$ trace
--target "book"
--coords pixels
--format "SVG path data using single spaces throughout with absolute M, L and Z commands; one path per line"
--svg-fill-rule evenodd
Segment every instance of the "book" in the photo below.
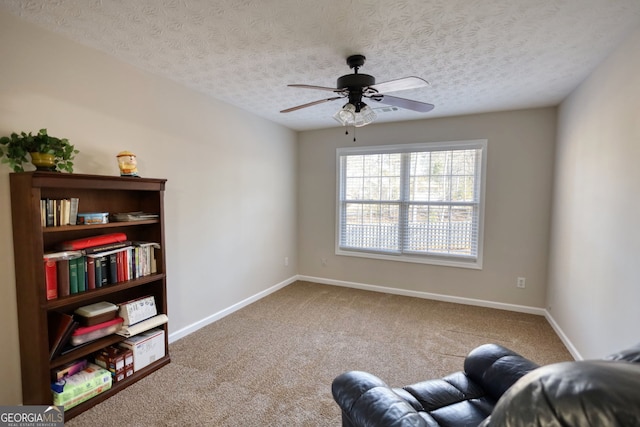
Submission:
M 78 264 L 77 260 L 81 258 L 73 258 L 68 261 L 69 279 L 69 294 L 78 294 Z
M 83 256 L 76 259 L 77 264 L 78 276 L 77 284 L 78 286 L 78 293 L 83 292 L 87 290 L 87 286 L 86 279 L 87 273 L 86 258 L 87 257 Z
M 71 198 L 70 201 L 69 223 L 71 225 L 76 225 L 77 223 L 77 216 L 78 212 L 79 200 L 78 198 Z
M 102 259 L 99 257 L 90 257 L 94 259 L 95 266 L 94 271 L 95 269 L 95 287 L 98 288 L 102 287 Z
M 46 296 L 47 300 L 55 299 L 58 297 L 57 280 L 57 264 L 55 260 L 48 259 L 44 259 L 45 280 L 46 290 Z
M 122 282 L 125 280 L 124 277 L 124 255 L 125 251 L 121 251 L 116 254 L 117 274 L 117 282 Z
M 68 258 L 64 258 L 57 261 L 57 273 L 58 297 L 62 297 L 70 295 L 70 262 Z
M 100 263 L 100 287 L 106 286 L 109 282 L 108 281 L 108 272 L 109 268 L 108 261 L 108 256 L 101 256 L 97 258 L 96 263 L 99 259 Z M 98 286 L 98 277 L 96 274 L 96 286 Z M 98 264 L 96 264 L 96 269 L 97 271 Z
M 49 316 L 49 327 L 48 331 L 49 343 L 49 349 L 50 359 L 53 359 L 56 355 L 60 353 L 70 338 L 78 323 L 74 321 L 73 316 L 64 313 L 56 312 L 51 312 Z
M 54 226 L 56 226 L 56 227 L 61 225 L 61 219 L 60 221 L 61 215 L 61 200 L 55 199 L 57 200 L 53 200 L 54 204 Z
M 109 269 L 108 276 L 109 278 L 108 283 L 111 284 L 118 283 L 118 279 L 117 256 L 117 251 L 116 253 L 112 253 L 108 255 L 109 261 Z
M 60 199 L 61 207 L 61 212 L 60 225 L 62 226 L 69 225 L 70 209 L 70 200 L 68 199 L 62 199 L 61 201 Z
M 46 227 L 50 227 L 54 226 L 55 216 L 55 205 L 54 200 L 50 199 L 46 199 Z
M 93 257 L 86 256 L 87 278 L 87 290 L 96 289 L 96 272 L 95 263 L 96 259 Z
M 41 225 L 41 226 L 46 228 L 47 224 L 47 216 L 46 203 L 46 199 L 41 199 L 40 202 Z
M 85 249 L 90 247 L 102 245 L 110 243 L 121 242 L 127 240 L 126 234 L 122 233 L 110 233 L 112 234 L 99 235 L 85 238 L 62 242 L 60 245 L 60 249 L 67 250 L 78 250 Z

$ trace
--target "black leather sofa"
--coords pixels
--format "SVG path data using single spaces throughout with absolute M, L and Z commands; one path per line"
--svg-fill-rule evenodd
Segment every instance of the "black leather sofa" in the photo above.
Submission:
M 342 411 L 342 427 L 403 427 L 407 426 L 448 427 L 474 426 L 489 427 L 554 426 L 640 426 L 640 344 L 634 347 L 601 360 L 566 362 L 540 367 L 533 362 L 506 348 L 495 344 L 486 344 L 471 351 L 464 361 L 464 370 L 439 379 L 429 380 L 400 388 L 391 388 L 375 375 L 359 371 L 349 371 L 335 378 L 332 385 L 332 394 Z

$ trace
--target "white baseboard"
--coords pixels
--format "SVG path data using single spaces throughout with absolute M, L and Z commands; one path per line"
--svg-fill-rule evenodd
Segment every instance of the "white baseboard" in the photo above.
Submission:
M 426 292 L 416 291 L 352 282 L 299 275 L 296 280 L 306 281 L 323 284 L 353 288 L 358 289 L 391 294 L 414 297 L 433 300 L 485 307 L 525 313 L 546 316 L 546 310 L 542 308 L 504 303 L 461 297 L 452 296 Z
M 567 349 L 575 360 L 584 360 L 584 359 L 564 332 L 557 323 L 551 314 L 545 309 L 545 317 L 561 340 Z
M 276 291 L 281 289 L 298 280 L 297 276 L 294 276 L 267 289 L 241 301 L 231 306 L 183 328 L 179 330 L 169 334 L 168 339 L 169 343 L 176 341 L 196 331 L 201 328 L 210 324 L 254 302 L 259 300 Z
M 567 336 L 547 310 L 542 308 L 496 302 L 492 301 L 467 298 L 432 293 L 385 287 L 381 286 L 323 278 L 299 275 L 297 280 L 358 289 L 420 298 L 463 304 L 492 308 L 511 311 L 544 316 L 561 340 L 569 352 L 575 360 L 583 360 L 583 358 Z
M 544 316 L 547 320 L 575 360 L 582 360 L 583 358 L 552 316 L 546 309 L 535 307 L 503 303 L 491 301 L 416 291 L 338 280 L 301 275 L 296 275 L 248 298 L 170 334 L 167 340 L 171 343 L 192 333 L 250 304 L 299 280 L 328 285 L 345 287 L 364 290 L 426 299 L 498 309 Z

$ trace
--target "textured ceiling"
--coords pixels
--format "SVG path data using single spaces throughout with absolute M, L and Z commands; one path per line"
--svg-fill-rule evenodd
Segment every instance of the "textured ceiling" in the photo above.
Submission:
M 337 126 L 331 116 L 343 103 L 339 100 L 284 114 L 279 110 L 331 96 L 331 92 L 286 87 L 290 82 L 335 87 L 337 77 L 352 72 L 344 61 L 349 54 L 364 54 L 368 60 L 360 72 L 375 75 L 377 82 L 418 75 L 431 83 L 430 87 L 391 93 L 396 96 L 432 103 L 437 107 L 430 113 L 417 113 L 404 110 L 378 111 L 378 122 L 406 120 L 522 108 L 556 105 L 590 73 L 640 21 L 640 0 L 217 0 L 0 0 L 0 6 L 8 12 L 88 46 L 98 49 L 142 69 L 165 77 L 293 129 L 300 130 Z

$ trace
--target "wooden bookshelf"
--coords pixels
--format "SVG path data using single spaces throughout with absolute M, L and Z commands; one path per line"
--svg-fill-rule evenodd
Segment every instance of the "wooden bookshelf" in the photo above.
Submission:
M 166 179 L 162 179 L 37 172 L 10 173 L 15 269 L 22 379 L 23 405 L 52 405 L 51 382 L 51 370 L 76 359 L 87 358 L 90 362 L 93 353 L 107 346 L 115 344 L 125 339 L 117 335 L 111 335 L 94 341 L 49 361 L 48 314 L 55 311 L 71 314 L 76 308 L 101 301 L 106 301 L 116 304 L 147 295 L 154 295 L 159 313 L 167 314 L 166 274 L 163 200 Z M 46 299 L 43 253 L 56 250 L 61 242 L 115 232 L 125 233 L 128 240 L 158 242 L 161 248 L 156 255 L 157 273 L 51 300 Z M 40 199 L 63 199 L 72 197 L 79 198 L 79 212 L 107 212 L 112 213 L 141 211 L 159 214 L 158 219 L 91 225 L 70 225 L 55 227 L 43 227 L 41 222 Z M 114 383 L 111 389 L 65 412 L 65 418 L 70 419 L 170 362 L 168 347 L 168 325 L 165 323 L 165 356 L 121 382 Z

